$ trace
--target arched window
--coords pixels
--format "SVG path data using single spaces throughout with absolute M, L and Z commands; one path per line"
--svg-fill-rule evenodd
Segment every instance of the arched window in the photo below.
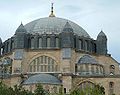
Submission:
M 96 74 L 100 73 L 99 72 L 99 69 L 97 65 L 96 67 Z
M 56 37 L 55 40 L 55 47 L 59 47 L 59 38 Z
M 85 51 L 88 51 L 89 49 L 88 41 L 85 41 Z
M 96 44 L 94 43 L 92 43 L 92 52 L 95 53 L 96 53 Z
M 14 47 L 14 41 L 12 39 L 11 44 L 11 51 Z
M 54 72 L 58 71 L 58 66 L 55 60 L 50 57 L 46 56 L 41 56 L 36 58 L 30 63 L 29 68 L 29 72 Z
M 113 95 L 114 93 L 114 82 L 109 82 L 109 91 L 110 95 Z
M 86 71 L 86 75 L 90 74 L 89 73 L 89 65 L 87 64 L 85 65 Z
M 94 65 L 91 65 L 91 73 L 94 74 L 95 73 L 94 70 Z
M 110 75 L 114 75 L 115 73 L 115 66 L 114 65 L 110 65 Z
M 39 43 L 38 47 L 41 48 L 42 48 L 42 38 L 39 38 Z
M 82 50 L 83 48 L 83 42 L 80 38 L 79 41 L 78 46 L 79 50 Z
M 34 49 L 34 38 L 31 38 L 31 49 Z
M 51 43 L 49 36 L 47 39 L 47 48 L 51 47 L 50 46 L 50 41 Z
M 95 84 L 89 81 L 85 81 L 81 83 L 80 82 L 79 88 L 81 89 L 85 89 L 89 87 L 91 88 L 95 87 Z

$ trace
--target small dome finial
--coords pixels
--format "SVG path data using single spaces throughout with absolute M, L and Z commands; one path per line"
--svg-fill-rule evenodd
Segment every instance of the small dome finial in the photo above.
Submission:
M 54 5 L 53 1 L 51 4 L 51 15 L 50 13 L 49 17 L 55 17 L 55 16 L 53 12 L 53 3 Z

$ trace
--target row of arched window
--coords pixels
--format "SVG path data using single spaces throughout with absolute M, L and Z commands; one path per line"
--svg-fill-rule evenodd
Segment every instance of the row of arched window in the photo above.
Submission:
M 100 74 L 104 74 L 104 70 L 102 66 L 98 65 L 84 64 L 80 64 L 82 65 L 77 65 L 76 69 L 78 69 L 75 71 L 81 75 L 93 75 Z
M 0 55 L 2 55 L 2 54 L 10 52 L 13 48 L 14 50 L 14 44 L 13 39 L 9 39 L 8 41 L 4 42 L 5 43 L 1 46 L 3 47 L 0 47 Z
M 24 47 L 25 48 L 38 49 L 45 48 L 49 48 L 47 49 L 52 48 L 60 48 L 61 43 L 62 44 L 60 40 L 59 36 L 54 37 L 48 36 L 49 37 L 44 36 L 46 37 L 42 36 L 38 37 L 32 36 L 34 37 L 29 37 L 25 40 L 29 40 L 27 41 L 23 41 Z M 74 41 L 75 44 L 73 45 L 75 49 L 76 48 L 78 50 L 82 50 L 84 51 L 96 53 L 96 43 L 94 41 L 79 39 L 75 40 Z M 15 47 L 15 42 L 14 40 L 16 39 L 12 38 L 4 42 L 1 48 L 1 55 L 5 53 L 7 53 L 14 49 Z
M 48 48 L 53 47 L 58 48 L 59 46 L 59 38 L 57 37 L 54 39 L 53 39 L 49 37 L 45 39 L 44 40 L 41 36 L 40 38 L 38 38 L 37 42 L 34 41 L 37 41 L 33 38 L 31 38 L 30 43 L 30 48 L 33 49 L 35 48 L 35 43 L 37 47 L 38 48 L 40 48 L 45 47 L 43 48 L 47 47 Z
M 81 50 L 89 51 L 95 53 L 96 53 L 96 44 L 87 40 L 83 41 L 82 39 L 79 39 L 78 44 L 78 49 Z

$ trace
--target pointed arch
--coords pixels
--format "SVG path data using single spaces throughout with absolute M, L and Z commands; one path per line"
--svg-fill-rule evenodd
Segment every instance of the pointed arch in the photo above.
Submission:
M 41 56 L 40 56 L 34 59 L 30 62 L 28 72 L 32 73 L 37 72 L 57 72 L 58 70 L 58 65 L 56 61 L 52 58 L 48 56 L 43 55 Z

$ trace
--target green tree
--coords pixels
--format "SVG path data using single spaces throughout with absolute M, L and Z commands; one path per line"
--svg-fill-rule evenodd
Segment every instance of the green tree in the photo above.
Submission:
M 37 84 L 37 87 L 35 91 L 34 90 L 35 93 L 33 94 L 38 95 L 46 95 L 46 91 L 44 90 L 42 85 L 41 84 Z
M 92 88 L 88 87 L 84 88 L 85 89 L 80 89 L 78 88 L 71 92 L 70 95 L 105 95 L 104 87 L 98 85 L 94 85 L 96 86 Z
M 24 88 L 21 87 L 23 86 L 19 86 L 15 85 L 12 89 L 12 87 L 8 87 L 4 84 L 1 82 L 0 83 L 0 95 L 35 95 L 33 93 L 29 91 L 24 89 Z

